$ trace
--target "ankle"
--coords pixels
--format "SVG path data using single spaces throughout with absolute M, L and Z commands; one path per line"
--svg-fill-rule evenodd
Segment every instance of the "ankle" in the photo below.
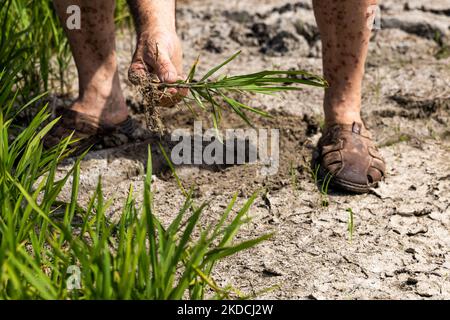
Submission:
M 128 117 L 128 111 L 125 99 L 119 86 L 119 90 L 111 90 L 107 93 L 102 89 L 91 88 L 89 91 L 83 93 L 72 106 L 73 110 L 89 115 L 104 123 L 115 124 L 122 122 Z
M 124 99 L 117 70 L 114 65 L 112 65 L 107 67 L 98 69 L 95 74 L 88 78 L 83 75 L 80 78 L 80 89 L 79 91 L 80 95 L 78 100 L 82 101 L 88 104 L 90 103 L 94 104 L 103 103 L 107 101 L 111 101 L 119 102 Z
M 361 115 L 361 96 L 360 91 L 345 92 L 345 90 L 331 91 L 333 90 L 327 90 L 325 96 L 324 104 L 325 120 L 325 124 L 351 124 L 354 122 L 362 122 Z
M 112 104 L 121 105 L 125 104 L 125 100 L 122 92 L 120 87 L 112 86 L 114 87 L 104 86 L 96 86 L 92 85 L 89 89 L 82 92 L 76 100 L 85 105 L 92 105 L 96 106 L 97 105 Z
M 108 104 L 102 104 L 98 103 L 95 105 L 82 100 L 78 100 L 71 105 L 71 110 L 72 110 L 88 115 L 102 123 L 109 124 L 118 124 L 126 120 L 128 116 L 128 113 L 126 105 Z
M 359 110 L 350 110 L 343 108 L 334 108 L 325 112 L 325 124 L 329 126 L 329 125 L 338 124 L 351 124 L 355 122 L 360 123 L 362 123 L 362 120 L 361 115 Z

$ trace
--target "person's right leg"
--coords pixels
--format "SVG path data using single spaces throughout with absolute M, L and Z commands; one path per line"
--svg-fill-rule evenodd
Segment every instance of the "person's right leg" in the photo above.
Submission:
M 128 113 L 126 103 L 122 93 L 117 67 L 115 47 L 115 33 L 114 16 L 115 0 L 55 0 L 54 5 L 64 27 L 78 71 L 79 83 L 79 96 L 71 108 L 72 110 L 89 116 L 95 121 L 110 125 L 118 124 L 127 119 Z M 81 10 L 81 30 L 68 30 L 65 24 L 67 17 L 67 8 L 72 5 L 78 5 Z

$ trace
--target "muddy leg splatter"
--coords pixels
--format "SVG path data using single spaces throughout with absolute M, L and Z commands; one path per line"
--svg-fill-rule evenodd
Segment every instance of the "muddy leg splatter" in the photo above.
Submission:
M 128 115 L 126 103 L 121 90 L 116 58 L 114 14 L 115 0 L 90 1 L 86 0 L 55 0 L 54 5 L 67 34 L 78 72 L 79 82 L 79 96 L 71 108 L 75 111 L 86 114 L 105 124 L 117 124 L 125 120 Z M 66 27 L 66 21 L 68 17 L 67 8 L 73 5 L 79 6 L 81 13 L 81 28 L 70 30 Z
M 325 91 L 324 107 L 326 123 L 350 123 L 354 121 L 361 122 L 360 114 L 361 104 L 361 90 L 365 64 L 371 32 L 367 22 L 370 17 L 368 8 L 376 4 L 376 0 L 347 0 L 343 1 L 323 0 L 314 0 L 314 7 L 315 14 L 323 43 L 323 62 L 324 76 L 331 86 Z

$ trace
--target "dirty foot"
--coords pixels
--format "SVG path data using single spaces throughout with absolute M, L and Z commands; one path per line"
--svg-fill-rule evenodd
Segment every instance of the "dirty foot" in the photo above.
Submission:
M 74 102 L 70 108 L 57 108 L 54 112 L 54 117 L 61 117 L 60 121 L 55 125 L 45 138 L 44 141 L 46 148 L 50 148 L 58 144 L 59 142 L 73 133 L 73 139 L 81 139 L 80 143 L 73 144 L 72 147 L 77 147 L 80 153 L 92 145 L 97 144 L 101 141 L 101 137 L 108 136 L 118 132 L 122 132 L 129 127 L 130 119 L 128 115 L 128 110 L 119 85 L 117 81 L 106 81 L 115 78 L 112 74 L 105 77 L 102 81 L 95 79 L 91 80 L 91 85 L 87 91 L 83 91 L 81 96 Z

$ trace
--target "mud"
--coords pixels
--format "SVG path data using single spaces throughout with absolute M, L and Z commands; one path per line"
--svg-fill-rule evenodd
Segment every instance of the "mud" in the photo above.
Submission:
M 259 166 L 255 164 L 222 167 L 214 166 L 181 166 L 176 169 L 186 186 L 196 186 L 196 201 L 210 201 L 204 223 L 218 218 L 236 191 L 240 204 L 253 192 L 259 190 L 260 194 L 250 213 L 254 220 L 241 231 L 239 239 L 246 239 L 274 231 L 275 237 L 257 247 L 221 262 L 213 274 L 219 285 L 231 285 L 243 292 L 258 294 L 258 298 L 296 299 L 450 299 L 450 131 L 449 127 L 450 75 L 450 57 L 441 54 L 449 44 L 450 32 L 449 1 L 435 1 L 426 4 L 422 1 L 382 1 L 382 29 L 375 32 L 371 42 L 364 87 L 363 116 L 381 148 L 388 164 L 388 178 L 369 194 L 354 196 L 333 192 L 326 196 L 329 206 L 323 206 L 324 198 L 311 175 L 309 164 L 313 147 L 320 137 L 322 119 L 322 89 L 308 88 L 299 93 L 282 93 L 279 97 L 263 96 L 241 97 L 247 103 L 271 112 L 274 118 L 250 117 L 257 128 L 280 129 L 280 167 L 277 175 L 266 177 L 258 175 Z M 321 74 L 321 45 L 310 1 L 259 0 L 218 2 L 210 0 L 181 1 L 178 7 L 178 29 L 184 45 L 186 69 L 201 54 L 199 74 L 219 63 L 239 49 L 243 50 L 242 55 L 225 70 L 231 74 L 247 73 L 271 68 L 302 69 Z M 81 202 L 86 202 L 96 185 L 98 176 L 102 175 L 106 196 L 115 198 L 108 216 L 116 220 L 131 183 L 140 202 L 148 143 L 154 151 L 156 212 L 167 223 L 174 217 L 183 198 L 161 157 L 157 142 L 168 148 L 172 145 L 167 137 L 147 137 L 145 141 L 90 153 L 82 163 Z M 192 129 L 194 118 L 188 109 L 179 107 L 161 110 L 161 118 L 168 132 L 178 128 Z M 121 75 L 125 80 L 135 39 L 128 30 L 123 30 L 118 39 L 118 53 Z M 127 81 L 123 80 L 125 92 L 135 119 L 144 125 L 143 106 L 137 94 Z M 245 124 L 231 113 L 224 113 L 222 128 L 246 128 Z M 352 240 L 348 231 L 349 207 L 354 212 L 354 230 Z M 201 115 L 205 129 L 212 127 L 211 119 Z M 61 175 L 70 167 L 70 160 L 60 168 Z M 70 199 L 70 190 L 62 198 Z

